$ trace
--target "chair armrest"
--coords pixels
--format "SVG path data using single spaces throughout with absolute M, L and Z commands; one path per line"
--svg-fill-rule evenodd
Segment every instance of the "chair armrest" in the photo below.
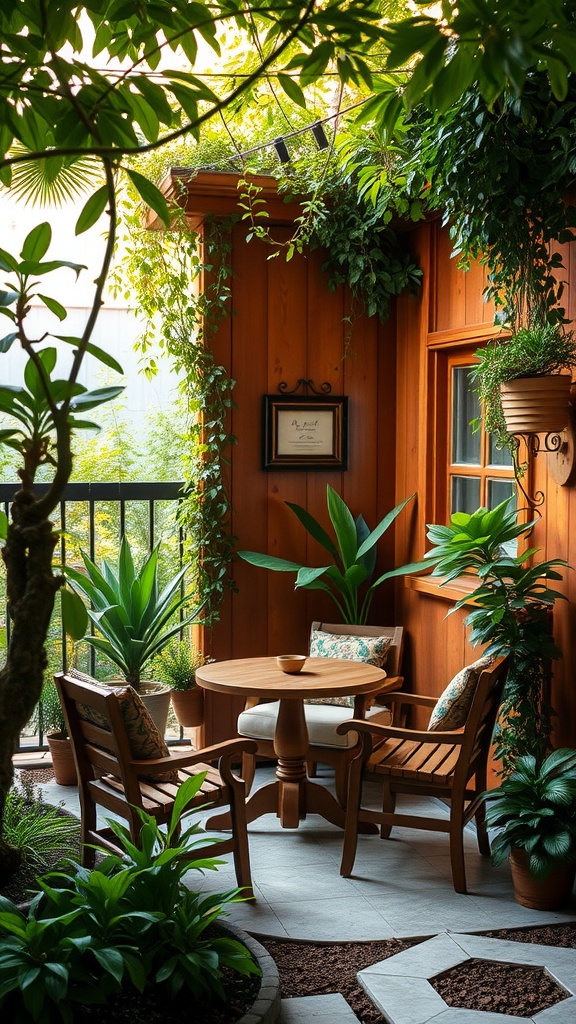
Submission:
M 387 704 L 396 703 L 432 708 L 436 706 L 438 698 L 415 694 L 395 691 L 387 694 L 382 694 L 382 698 Z
M 453 731 L 424 731 L 392 726 L 380 725 L 373 718 L 367 721 L 355 719 L 349 720 L 338 725 L 336 731 L 342 735 L 353 730 L 366 735 L 370 734 L 384 738 L 393 738 L 409 740 L 420 742 L 462 744 L 464 736 L 463 730 Z
M 386 682 L 389 684 L 393 684 L 395 689 L 394 692 L 402 687 L 404 682 L 404 676 L 396 676 L 394 677 L 387 677 Z M 381 704 L 385 707 L 388 703 L 390 694 L 386 692 L 379 693 L 374 700 L 374 704 Z
M 155 775 L 160 772 L 189 767 L 197 763 L 205 763 L 217 760 L 222 756 L 246 753 L 257 753 L 257 742 L 246 738 L 237 738 L 194 751 L 148 760 L 131 760 L 129 763 L 131 767 L 136 768 L 139 775 Z

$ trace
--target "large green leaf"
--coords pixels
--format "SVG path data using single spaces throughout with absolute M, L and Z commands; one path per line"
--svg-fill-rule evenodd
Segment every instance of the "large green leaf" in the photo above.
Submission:
M 328 484 L 327 489 L 327 502 L 330 519 L 334 528 L 340 552 L 340 556 L 345 570 L 355 563 L 357 556 L 357 538 L 355 521 L 348 507 L 338 493 Z
M 415 494 L 412 495 L 400 503 L 384 517 L 378 525 L 369 535 L 359 548 L 357 553 L 360 558 L 364 555 L 374 546 L 407 504 L 415 498 Z
M 41 261 L 50 245 L 52 234 L 52 229 L 47 221 L 36 226 L 27 236 L 23 244 L 21 255 L 23 261 Z
M 339 553 L 333 541 L 323 528 L 306 509 L 294 503 L 286 501 L 285 503 L 295 514 L 305 528 L 317 542 L 321 544 L 332 556 L 337 561 L 339 557 Z
M 77 594 L 72 591 L 62 588 L 60 592 L 61 600 L 62 623 L 65 631 L 74 641 L 78 641 L 82 639 L 86 633 L 88 626 L 88 616 L 86 608 L 83 601 Z
M 240 550 L 237 553 L 238 557 L 251 564 L 276 571 L 291 572 L 297 572 L 302 568 L 300 564 L 283 559 L 277 557 L 256 552 Z

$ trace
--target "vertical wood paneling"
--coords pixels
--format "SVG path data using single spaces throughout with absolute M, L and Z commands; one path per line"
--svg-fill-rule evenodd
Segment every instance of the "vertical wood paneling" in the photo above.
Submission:
M 212 344 L 215 357 L 236 379 L 231 427 L 239 442 L 232 451 L 231 494 L 234 507 L 232 525 L 240 546 L 265 551 L 308 564 L 325 564 L 323 548 L 308 539 L 305 531 L 285 504 L 286 499 L 303 505 L 328 529 L 325 494 L 328 482 L 343 495 L 355 515 L 361 511 L 372 526 L 401 499 L 416 491 L 417 499 L 398 519 L 394 531 L 381 543 L 380 568 L 421 557 L 425 542 L 425 524 L 435 503 L 436 471 L 435 428 L 443 413 L 436 403 L 435 366 L 440 357 L 426 349 L 429 331 L 454 331 L 492 320 L 490 309 L 481 301 L 486 272 L 480 266 L 463 275 L 451 258 L 449 233 L 435 224 L 421 224 L 405 236 L 425 273 L 420 297 L 400 297 L 390 320 L 384 326 L 360 317 L 349 330 L 343 320 L 349 309 L 344 290 L 329 294 L 319 252 L 287 262 L 281 256 L 268 261 L 270 250 L 259 241 L 246 245 L 242 226 L 235 228 L 233 238 L 233 313 L 220 328 Z M 281 379 L 292 388 L 300 377 L 332 383 L 333 392 L 350 396 L 350 468 L 344 472 L 264 472 L 261 468 L 261 404 L 264 393 L 275 393 Z M 238 561 L 233 568 L 239 592 L 227 598 L 209 649 L 218 658 L 253 656 L 307 648 L 310 621 L 335 617 L 332 603 L 320 592 L 294 592 L 292 575 L 269 573 Z M 402 623 L 407 631 L 405 670 L 408 687 L 417 692 L 438 695 L 454 673 L 474 656 L 463 625 L 464 611 L 445 617 L 452 603 L 409 589 L 402 579 L 376 599 L 371 620 Z M 576 566 L 575 487 L 558 487 L 549 476 L 545 455 L 540 455 L 534 465 L 530 489 L 542 488 L 547 496 L 531 541 L 542 549 L 540 557 L 562 557 Z M 559 714 L 556 742 L 576 745 L 576 572 L 568 571 L 563 586 L 570 601 L 556 605 L 555 634 L 564 654 L 555 671 L 553 700 Z M 238 704 L 209 693 L 205 741 L 210 742 L 234 733 Z M 575 245 L 565 251 L 566 270 L 571 282 L 564 296 L 570 317 L 576 316 Z M 279 227 L 278 237 L 288 237 L 289 226 Z

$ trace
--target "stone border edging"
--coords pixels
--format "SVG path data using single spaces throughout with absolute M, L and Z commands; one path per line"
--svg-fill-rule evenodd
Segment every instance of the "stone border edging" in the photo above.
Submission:
M 260 989 L 252 1006 L 236 1024 L 277 1024 L 280 1020 L 281 1002 L 279 973 L 275 962 L 266 949 L 254 938 L 248 933 L 238 927 L 228 922 L 219 922 L 222 927 L 229 931 L 241 942 L 247 947 L 257 961 L 262 971 Z

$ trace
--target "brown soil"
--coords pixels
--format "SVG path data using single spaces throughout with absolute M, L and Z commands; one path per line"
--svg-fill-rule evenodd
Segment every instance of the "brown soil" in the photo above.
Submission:
M 256 937 L 268 950 L 278 966 L 283 998 L 337 992 L 343 995 L 362 1024 L 384 1024 L 383 1017 L 356 980 L 357 972 L 423 940 L 387 940 L 325 944 Z M 460 997 L 462 984 L 456 973 L 446 983 L 440 995 L 451 1005 L 492 1012 L 506 1012 L 520 1016 L 528 1016 L 558 1001 L 558 992 L 554 991 L 543 1001 L 542 972 L 518 968 L 513 984 L 505 973 L 493 971 L 494 962 L 480 960 L 475 975 L 464 983 L 469 998 L 466 1003 L 449 1001 Z M 571 948 L 576 948 L 576 923 L 486 932 L 486 936 L 508 940 Z
M 567 998 L 569 993 L 558 985 L 543 968 L 496 962 L 473 958 L 431 979 L 430 983 L 449 1006 L 495 1012 L 529 1018 Z

